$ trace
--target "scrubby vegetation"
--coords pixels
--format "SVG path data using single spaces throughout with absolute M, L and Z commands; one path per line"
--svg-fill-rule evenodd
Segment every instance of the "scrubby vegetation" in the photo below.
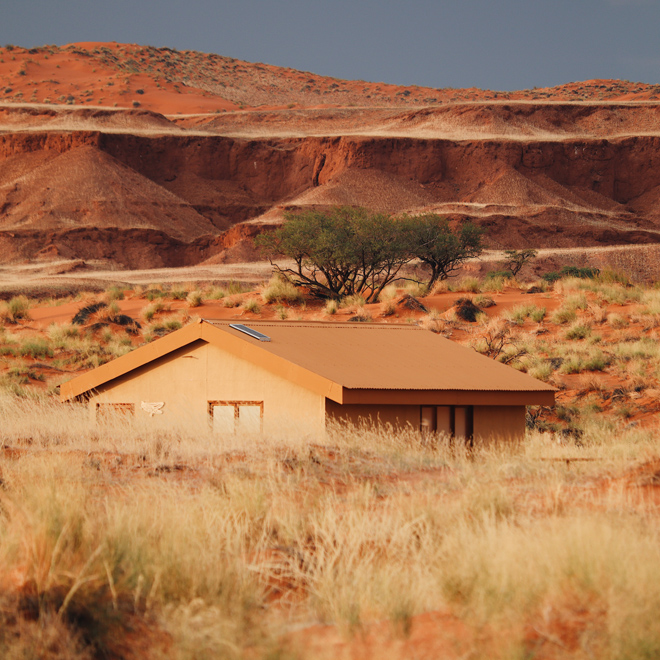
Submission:
M 371 651 L 380 657 L 413 658 L 422 643 L 436 657 L 461 657 L 470 651 L 481 657 L 569 657 L 585 647 L 596 657 L 651 657 L 660 652 L 658 569 L 660 563 L 655 480 L 660 464 L 654 434 L 594 416 L 578 439 L 531 432 L 523 445 L 466 449 L 439 438 L 432 445 L 413 434 L 380 433 L 338 427 L 321 443 L 301 438 L 244 443 L 240 437 L 191 436 L 179 428 L 155 435 L 146 428 L 119 423 L 99 427 L 91 437 L 85 408 L 65 409 L 41 399 L 23 403 L 4 397 L 0 401 L 3 442 L 0 541 L 3 625 L 0 637 L 2 656 L 62 658 L 332 658 L 369 640 Z M 316 623 L 332 626 L 321 635 Z
M 602 272 L 595 278 L 566 277 L 546 286 L 507 278 L 498 283 L 468 275 L 433 290 L 388 286 L 374 305 L 358 295 L 322 303 L 276 280 L 248 294 L 239 286 L 152 287 L 109 301 L 107 294 L 81 296 L 69 320 L 39 327 L 40 303 L 30 299 L 21 304 L 32 315 L 0 324 L 0 511 L 0 656 L 10 658 L 309 658 L 356 657 L 365 643 L 374 657 L 409 658 L 426 651 L 434 657 L 655 657 L 660 650 L 660 629 L 655 618 L 658 556 L 657 479 L 660 469 L 656 421 L 660 408 L 660 292 Z M 529 407 L 527 437 L 522 445 L 466 448 L 438 438 L 337 428 L 327 437 L 265 438 L 258 444 L 171 428 L 165 434 L 121 419 L 91 428 L 85 408 L 58 404 L 55 396 L 60 382 L 191 322 L 191 293 L 206 313 L 243 317 L 416 323 L 558 387 L 556 408 Z M 124 314 L 145 322 L 135 335 L 122 325 L 100 322 Z

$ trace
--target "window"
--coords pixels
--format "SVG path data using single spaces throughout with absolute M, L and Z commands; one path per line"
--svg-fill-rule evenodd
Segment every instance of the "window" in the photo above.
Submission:
M 209 422 L 215 432 L 226 434 L 241 433 L 260 433 L 262 429 L 263 413 L 263 402 L 253 401 L 210 401 L 208 405 Z
M 117 418 L 118 416 L 125 417 L 133 416 L 135 412 L 135 404 L 131 403 L 96 403 L 96 417 L 97 421 L 110 421 Z
M 461 439 L 471 440 L 473 433 L 473 406 L 421 406 L 420 413 L 420 428 L 423 433 L 443 433 Z

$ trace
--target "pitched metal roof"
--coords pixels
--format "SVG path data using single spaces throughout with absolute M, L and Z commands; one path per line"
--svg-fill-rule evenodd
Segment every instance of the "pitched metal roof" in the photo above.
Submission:
M 521 372 L 479 354 L 472 349 L 416 326 L 387 324 L 300 322 L 295 323 L 269 322 L 253 322 L 245 324 L 271 337 L 271 342 L 264 344 L 229 327 L 229 323 L 210 321 L 213 326 L 236 335 L 262 349 L 350 389 L 463 390 L 534 391 L 555 391 L 552 387 Z
M 555 388 L 516 370 L 478 354 L 473 350 L 415 326 L 387 324 L 255 321 L 244 324 L 270 337 L 271 342 L 265 342 L 230 327 L 231 321 L 199 321 L 63 384 L 61 388 L 61 399 L 65 401 L 81 396 L 195 341 L 208 342 L 341 403 L 349 401 L 348 394 L 361 391 L 452 392 L 516 393 L 527 396 L 524 403 L 552 403 Z

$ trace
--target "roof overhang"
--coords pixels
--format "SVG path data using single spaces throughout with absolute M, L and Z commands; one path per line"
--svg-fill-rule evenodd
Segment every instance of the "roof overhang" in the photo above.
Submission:
M 343 394 L 342 401 L 336 401 L 343 404 L 400 405 L 454 405 L 511 406 L 538 405 L 553 406 L 555 402 L 555 391 L 511 391 L 499 390 L 495 391 L 473 390 L 397 390 L 353 389 L 343 388 Z

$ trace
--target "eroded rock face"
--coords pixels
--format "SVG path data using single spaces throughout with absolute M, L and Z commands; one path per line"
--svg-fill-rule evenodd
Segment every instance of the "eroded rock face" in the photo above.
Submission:
M 0 260 L 62 257 L 109 260 L 127 268 L 189 265 L 216 258 L 281 220 L 283 210 L 338 204 L 361 205 L 394 213 L 434 211 L 455 219 L 470 217 L 488 229 L 487 242 L 493 247 L 564 247 L 578 245 L 660 242 L 660 135 L 639 135 L 604 138 L 568 137 L 559 128 L 554 139 L 491 138 L 449 139 L 431 137 L 353 135 L 252 138 L 179 133 L 139 135 L 88 130 L 9 132 L 0 135 Z M 438 120 L 434 114 L 409 113 L 408 122 Z M 556 106 L 550 108 L 543 127 L 560 121 Z M 234 250 L 245 259 L 250 250 Z M 527 109 L 539 123 L 541 114 Z

